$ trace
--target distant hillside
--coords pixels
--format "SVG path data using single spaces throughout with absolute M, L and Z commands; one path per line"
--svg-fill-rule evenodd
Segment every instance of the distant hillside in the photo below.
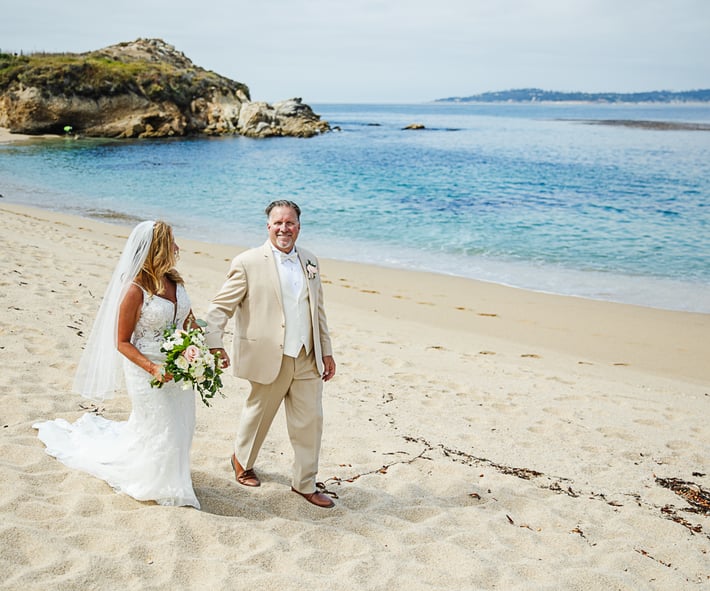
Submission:
M 490 92 L 464 97 L 453 97 L 436 99 L 436 102 L 583 102 L 614 103 L 631 103 L 658 102 L 662 103 L 679 102 L 710 102 L 710 89 L 702 89 L 676 92 L 666 91 L 654 91 L 631 93 L 594 93 L 549 91 L 533 88 Z

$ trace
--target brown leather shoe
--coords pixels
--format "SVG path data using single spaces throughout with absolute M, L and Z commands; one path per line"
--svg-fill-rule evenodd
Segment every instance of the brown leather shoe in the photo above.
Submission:
M 236 481 L 245 486 L 254 487 L 258 487 L 262 484 L 253 469 L 246 470 L 239 464 L 235 454 L 232 454 L 230 461 L 235 474 Z
M 302 493 L 291 487 L 291 490 L 304 498 L 312 504 L 322 508 L 330 508 L 335 505 L 334 501 L 326 495 L 318 491 L 311 493 L 306 494 Z

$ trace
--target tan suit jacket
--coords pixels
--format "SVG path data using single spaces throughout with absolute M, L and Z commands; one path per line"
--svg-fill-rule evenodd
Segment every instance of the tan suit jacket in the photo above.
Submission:
M 223 348 L 224 329 L 229 319 L 235 317 L 235 334 L 231 354 L 233 371 L 236 376 L 262 384 L 271 384 L 278 376 L 283 356 L 285 325 L 279 276 L 271 245 L 268 239 L 265 244 L 237 255 L 232 261 L 226 281 L 217 295 L 213 298 L 207 314 L 206 344 L 211 348 Z M 332 349 L 323 302 L 319 263 L 315 255 L 303 248 L 296 247 L 307 285 L 313 334 L 314 354 L 319 373 L 323 373 L 322 357 L 332 355 Z

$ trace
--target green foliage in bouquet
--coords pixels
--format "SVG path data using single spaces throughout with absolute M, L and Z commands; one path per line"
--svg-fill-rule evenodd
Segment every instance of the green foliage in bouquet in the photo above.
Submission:
M 209 400 L 213 398 L 217 392 L 221 393 L 222 383 L 221 378 L 222 370 L 219 360 L 219 354 L 213 354 L 206 345 L 202 331 L 198 329 L 187 330 L 177 329 L 173 325 L 165 330 L 164 335 L 165 339 L 160 349 L 166 356 L 163 373 L 172 375 L 174 382 L 183 382 L 183 389 L 193 388 L 200 394 L 202 401 L 206 406 L 210 406 Z M 150 382 L 151 387 L 161 388 L 165 383 L 155 378 Z

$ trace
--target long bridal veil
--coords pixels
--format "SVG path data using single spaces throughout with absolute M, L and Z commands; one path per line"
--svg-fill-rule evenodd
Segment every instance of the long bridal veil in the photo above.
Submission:
M 91 400 L 100 401 L 113 398 L 115 392 L 123 388 L 124 382 L 122 357 L 117 348 L 117 332 L 119 307 L 129 287 L 143 266 L 152 242 L 154 221 L 145 221 L 138 224 L 131 232 L 105 293 L 76 372 L 73 387 L 74 391 Z

